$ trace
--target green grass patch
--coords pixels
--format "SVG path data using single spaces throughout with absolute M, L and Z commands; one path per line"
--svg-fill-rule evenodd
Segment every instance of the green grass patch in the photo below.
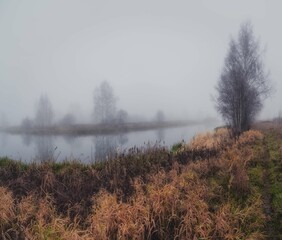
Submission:
M 0 168 L 8 168 L 15 171 L 24 171 L 28 169 L 29 166 L 30 165 L 21 161 L 15 161 L 11 159 L 10 159 L 7 157 L 3 157 L 1 158 L 0 159 Z
M 248 174 L 250 181 L 251 185 L 254 187 L 256 187 L 260 189 L 261 191 L 264 185 L 263 178 L 263 167 L 259 165 L 255 167 L 249 169 Z
M 171 152 L 174 153 L 175 153 L 180 150 L 181 150 L 181 149 L 183 146 L 183 142 L 178 142 L 180 143 L 175 143 L 171 148 Z
M 278 238 L 282 237 L 282 158 L 281 154 L 282 140 L 282 136 L 275 132 L 271 132 L 266 135 L 266 140 L 269 152 L 270 160 L 268 166 L 268 171 L 270 186 L 270 191 L 272 202 L 272 209 L 273 213 L 272 220 L 272 224 L 275 234 Z

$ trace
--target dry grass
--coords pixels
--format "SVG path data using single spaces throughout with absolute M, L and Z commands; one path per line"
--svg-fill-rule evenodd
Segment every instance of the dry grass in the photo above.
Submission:
M 161 172 L 151 178 L 150 183 L 145 185 L 140 181 L 136 181 L 134 185 L 136 190 L 135 194 L 132 196 L 128 202 L 124 203 L 118 200 L 116 196 L 103 191 L 93 199 L 94 206 L 92 215 L 89 219 L 93 235 L 99 239 L 172 239 L 178 237 L 189 239 L 193 236 L 202 237 L 208 236 L 212 229 L 212 222 L 207 203 L 205 199 L 208 195 L 208 190 L 205 185 L 200 184 L 198 179 L 189 172 L 184 172 L 179 176 L 175 170 L 171 170 L 168 174 Z
M 89 219 L 91 234 L 98 239 L 144 239 L 145 237 L 146 227 L 149 227 L 150 219 L 149 210 L 149 206 L 146 205 L 144 201 L 146 200 L 141 195 L 135 199 L 127 203 L 123 203 L 118 200 L 116 194 L 110 194 L 106 192 L 102 191 L 101 193 L 94 197 L 93 202 L 94 200 L 93 213 Z
M 93 233 L 101 239 L 263 239 L 264 215 L 262 209 L 262 202 L 259 195 L 249 189 L 247 171 L 247 165 L 252 157 L 251 148 L 241 149 L 242 143 L 249 144 L 262 138 L 258 132 L 251 132 L 242 136 L 237 142 L 233 142 L 232 147 L 222 154 L 220 159 L 205 160 L 193 162 L 183 166 L 176 163 L 170 171 L 160 171 L 156 174 L 151 176 L 149 181 L 146 185 L 140 180 L 134 183 L 135 194 L 126 202 L 119 201 L 116 195 L 110 194 L 104 190 L 93 199 L 94 207 L 89 220 Z M 224 193 L 224 186 L 206 178 L 211 175 L 211 169 L 217 169 L 213 174 L 222 179 L 225 175 L 227 188 Z M 245 199 L 247 203 L 243 204 L 236 202 L 236 198 L 246 196 L 248 192 L 250 197 Z M 205 142 L 211 142 L 212 135 L 204 136 Z M 230 194 L 236 194 L 234 200 Z M 218 135 L 216 142 L 219 142 Z
M 13 227 L 11 219 L 13 219 L 15 216 L 14 205 L 14 200 L 10 191 L 3 187 L 0 187 L 0 232 L 3 239 L 9 239 L 13 233 Z
M 262 141 L 262 135 L 256 131 L 250 131 L 244 134 L 236 141 L 230 139 L 226 130 L 219 130 L 215 133 L 210 133 L 195 137 L 189 145 L 185 145 L 172 155 L 167 149 L 150 149 L 146 151 L 141 151 L 134 149 L 127 155 L 118 157 L 114 160 L 93 166 L 88 166 L 77 163 L 72 163 L 63 165 L 49 164 L 37 164 L 21 167 L 8 163 L 0 168 L 3 174 L 8 178 L 0 177 L 0 184 L 6 187 L 0 187 L 0 228 L 3 239 L 95 239 L 99 240 L 110 239 L 226 239 L 264 239 L 264 218 L 261 196 L 249 183 L 248 168 L 254 156 L 253 146 L 258 141 Z M 207 155 L 207 150 L 214 151 L 215 155 Z
M 219 149 L 221 148 L 232 141 L 230 138 L 228 130 L 224 128 L 219 128 L 217 131 L 213 132 L 209 132 L 201 134 L 196 135 L 188 145 L 191 149 Z

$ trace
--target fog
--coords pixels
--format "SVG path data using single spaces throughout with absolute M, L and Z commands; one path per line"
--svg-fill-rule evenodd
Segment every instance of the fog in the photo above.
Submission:
M 77 122 L 86 123 L 91 121 L 93 110 L 93 96 L 95 88 L 105 80 L 110 84 L 117 99 L 117 108 L 126 110 L 130 116 L 151 120 L 160 109 L 170 119 L 199 119 L 208 117 L 220 119 L 214 107 L 212 97 L 215 93 L 215 87 L 221 72 L 231 36 L 236 37 L 242 22 L 249 20 L 253 23 L 255 37 L 259 37 L 262 47 L 266 47 L 265 56 L 265 64 L 275 88 L 275 94 L 267 100 L 259 118 L 264 119 L 276 117 L 282 109 L 280 93 L 282 89 L 282 31 L 280 27 L 282 2 L 277 0 L 263 1 L 258 0 L 222 1 L 129 1 L 72 1 L 68 0 L 28 1 L 18 1 L 0 0 L 0 7 L 0 94 L 1 98 L 0 107 L 1 121 L 13 125 L 20 124 L 25 117 L 35 118 L 35 109 L 42 94 L 47 95 L 53 107 L 55 119 L 60 119 L 69 112 L 75 115 Z

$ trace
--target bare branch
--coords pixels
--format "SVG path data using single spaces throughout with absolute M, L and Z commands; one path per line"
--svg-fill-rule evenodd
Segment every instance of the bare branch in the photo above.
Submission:
M 222 116 L 226 123 L 230 125 L 235 135 L 239 135 L 241 132 L 249 129 L 251 124 L 262 107 L 262 101 L 271 94 L 271 87 L 269 79 L 269 74 L 265 73 L 263 61 L 259 41 L 254 38 L 252 24 L 248 22 L 241 25 L 237 40 L 231 39 L 227 56 L 225 60 L 225 64 L 220 79 L 216 88 L 218 95 L 216 101 L 216 109 Z

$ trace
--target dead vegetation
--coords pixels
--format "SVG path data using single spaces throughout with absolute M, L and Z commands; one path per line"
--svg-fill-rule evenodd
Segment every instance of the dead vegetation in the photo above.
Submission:
M 167 149 L 157 147 L 149 149 L 131 149 L 127 154 L 118 156 L 106 162 L 87 165 L 76 162 L 33 164 L 26 164 L 6 159 L 0 160 L 0 210 L 0 231 L 3 239 L 138 239 L 265 239 L 267 234 L 265 230 L 265 216 L 263 208 L 262 194 L 249 178 L 249 170 L 256 158 L 257 153 L 255 146 L 263 141 L 263 135 L 257 131 L 249 131 L 245 133 L 236 141 L 230 140 L 227 130 L 221 129 L 214 133 L 209 133 L 197 136 L 188 144 L 181 144 L 173 152 Z

